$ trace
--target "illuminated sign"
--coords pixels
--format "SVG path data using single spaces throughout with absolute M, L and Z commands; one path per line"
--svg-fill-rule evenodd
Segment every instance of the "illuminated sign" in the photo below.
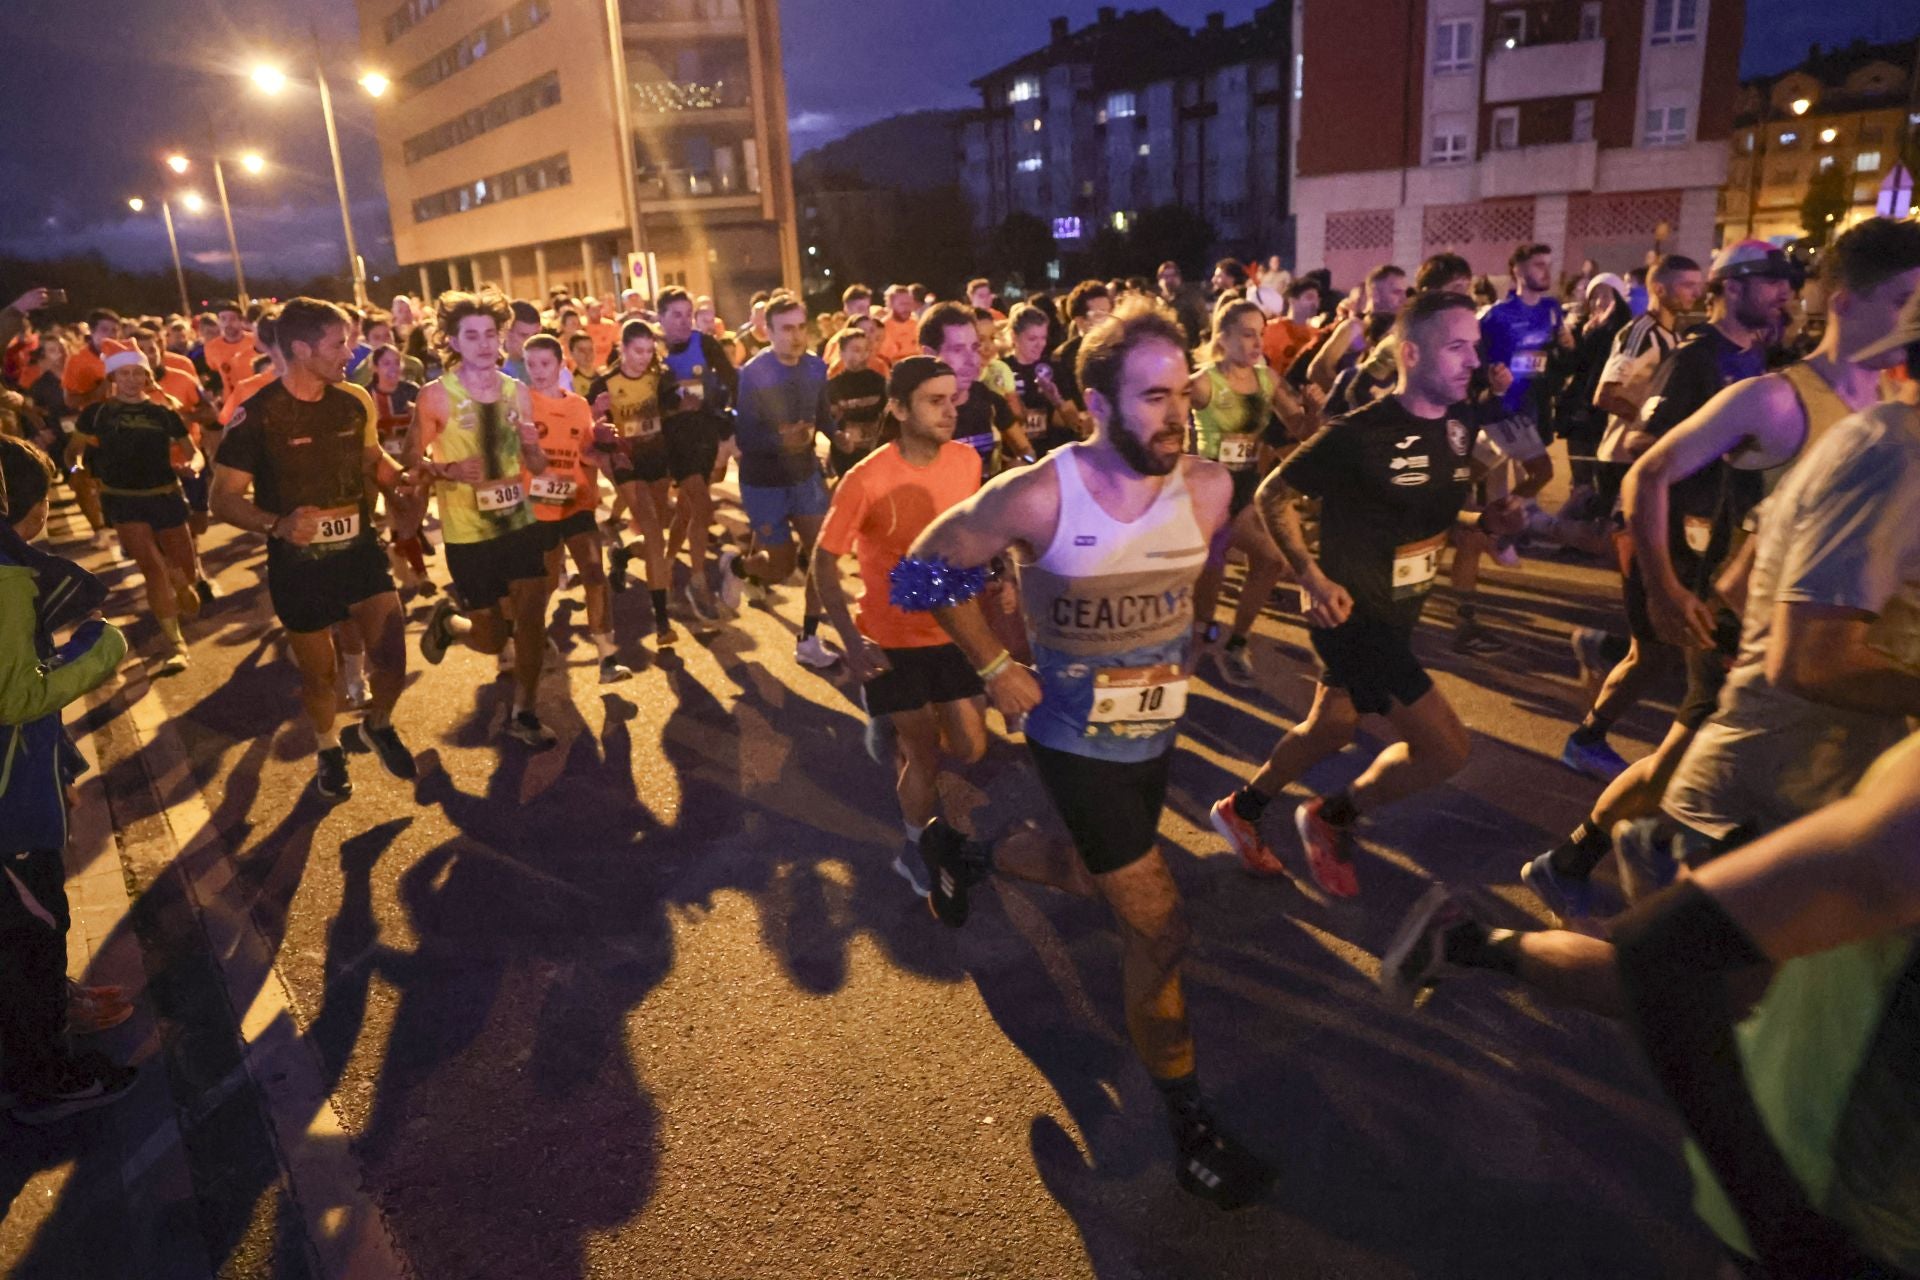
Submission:
M 1052 235 L 1055 240 L 1078 240 L 1082 234 L 1082 222 L 1078 216 L 1056 217 L 1052 222 Z

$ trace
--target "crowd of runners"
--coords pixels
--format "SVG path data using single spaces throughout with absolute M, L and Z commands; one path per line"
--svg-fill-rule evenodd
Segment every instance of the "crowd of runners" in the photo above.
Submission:
M 42 324 L 44 290 L 7 310 L 0 577 L 8 652 L 0 715 L 15 743 L 0 800 L 15 829 L 0 906 L 8 976 L 1 1045 L 19 1119 L 47 1122 L 124 1090 L 127 1072 L 68 1043 L 125 1015 L 120 994 L 63 983 L 60 793 L 72 776 L 57 709 L 112 674 L 125 648 L 96 579 L 35 544 L 57 491 L 70 489 L 95 544 L 137 567 L 156 638 L 152 675 L 187 669 L 199 614 L 221 607 L 195 542 L 216 519 L 256 539 L 309 726 L 317 795 L 347 801 L 352 755 L 413 778 L 403 701 L 409 665 L 463 646 L 495 658 L 516 692 L 499 731 L 531 752 L 556 745 L 539 707 L 543 676 L 577 641 L 551 624 L 555 594 L 580 593 L 599 681 L 616 684 L 687 637 L 730 627 L 746 607 L 798 611 L 797 663 L 859 684 L 873 761 L 893 779 L 903 835 L 893 868 L 945 926 L 965 926 L 972 892 L 1001 875 L 1104 899 L 1120 925 L 1126 1029 L 1166 1102 L 1180 1186 L 1224 1208 L 1256 1201 L 1272 1168 L 1219 1124 L 1203 1096 L 1180 982 L 1188 925 L 1159 841 L 1170 764 L 1194 682 L 1253 699 L 1268 681 L 1248 640 L 1265 611 L 1303 621 L 1322 674 L 1310 709 L 1209 813 L 1250 877 L 1305 877 L 1326 898 L 1365 899 L 1368 821 L 1442 784 L 1468 763 L 1473 736 L 1420 661 L 1415 635 L 1430 624 L 1468 661 L 1511 662 L 1509 644 L 1475 608 L 1480 565 L 1548 546 L 1619 570 L 1620 628 L 1568 636 L 1592 697 L 1561 755 L 1591 814 L 1552 849 L 1516 853 L 1516 873 L 1559 928 L 1490 928 L 1456 887 L 1436 883 L 1401 924 L 1378 974 L 1393 1001 L 1476 973 L 1629 1022 L 1694 1137 L 1699 1210 L 1735 1253 L 1776 1276 L 1920 1271 L 1920 737 L 1920 396 L 1920 222 L 1870 219 L 1805 264 L 1762 241 L 1557 279 L 1550 245 L 1518 245 L 1500 298 L 1461 256 L 1379 268 L 1344 293 L 1326 275 L 1221 263 L 1203 290 L 1165 263 L 1156 275 L 1010 299 L 979 278 L 946 299 L 923 286 L 850 287 L 826 315 L 786 291 L 756 297 L 736 330 L 688 292 L 515 300 L 490 287 L 365 311 L 311 298 L 144 320 L 96 309 L 83 324 Z M 984 839 L 941 810 L 939 774 L 980 760 L 1001 739 L 1021 739 L 1055 815 Z M 1347 787 L 1269 812 L 1315 764 L 1350 746 L 1369 715 L 1394 739 Z M 1609 744 L 1610 729 L 1669 677 L 1687 691 L 1659 748 L 1630 763 Z M 641 627 L 622 635 L 612 597 L 638 585 L 649 597 Z M 1558 445 L 1570 474 L 1567 500 L 1543 510 Z

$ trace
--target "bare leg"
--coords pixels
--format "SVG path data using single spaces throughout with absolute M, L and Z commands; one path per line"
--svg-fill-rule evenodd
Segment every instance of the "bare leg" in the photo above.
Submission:
M 533 708 L 546 649 L 544 630 L 549 595 L 545 577 L 518 579 L 511 583 L 508 601 L 514 620 L 513 632 L 519 638 L 514 648 L 514 672 L 517 690 L 516 707 L 520 709 Z
M 1267 760 L 1248 783 L 1254 791 L 1269 798 L 1277 795 L 1314 765 L 1340 751 L 1352 742 L 1358 728 L 1359 717 L 1346 691 L 1322 684 L 1317 687 L 1314 701 L 1307 718 L 1287 731 L 1276 744 Z
M 1410 706 L 1394 705 L 1386 716 L 1403 739 L 1385 748 L 1348 790 L 1356 811 L 1365 813 L 1445 781 L 1464 767 L 1471 749 L 1468 732 L 1438 688 L 1431 688 Z
M 321 747 L 337 745 L 335 734 L 336 702 L 335 679 L 335 648 L 331 628 L 312 632 L 288 632 L 288 642 L 300 676 L 302 705 Z
M 377 727 L 387 725 L 405 684 L 406 660 L 404 618 L 397 596 L 391 592 L 382 592 L 352 606 L 353 627 L 364 640 L 368 659 L 368 681 L 371 699 L 366 715 L 367 721 Z
M 1097 876 L 1098 887 L 1119 921 L 1123 937 L 1123 986 L 1127 1020 L 1133 1046 L 1150 1074 L 1158 1080 L 1180 1079 L 1194 1073 L 1195 1054 L 1179 972 L 1189 935 L 1176 886 L 1157 848 L 1124 868 Z

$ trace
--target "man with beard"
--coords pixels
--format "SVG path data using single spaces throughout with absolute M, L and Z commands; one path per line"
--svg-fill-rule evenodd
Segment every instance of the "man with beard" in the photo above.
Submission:
M 1225 468 L 1183 452 L 1189 405 L 1185 336 L 1169 312 L 1138 298 L 1086 334 L 1077 368 L 1096 429 L 1089 440 L 1057 449 L 1037 464 L 1007 472 L 929 526 L 892 573 L 891 600 L 903 609 L 931 611 L 979 674 L 995 707 L 1010 720 L 1021 718 L 1040 779 L 1071 836 L 1071 844 L 1025 829 L 987 849 L 936 819 L 921 837 L 935 915 L 951 927 L 965 923 L 969 889 L 992 871 L 1104 898 L 1122 923 L 1124 996 L 1133 1046 L 1166 1100 L 1177 1150 L 1175 1173 L 1182 1188 L 1226 1209 L 1257 1199 L 1271 1175 L 1258 1159 L 1221 1131 L 1201 1098 L 1180 976 L 1188 929 L 1172 877 L 1156 843 L 1172 750 L 1186 702 L 1197 622 L 1211 617 L 1225 555 L 1231 483 Z M 988 562 L 1010 551 L 1021 564 L 1020 584 L 1035 662 L 1032 669 L 1010 657 L 980 608 Z

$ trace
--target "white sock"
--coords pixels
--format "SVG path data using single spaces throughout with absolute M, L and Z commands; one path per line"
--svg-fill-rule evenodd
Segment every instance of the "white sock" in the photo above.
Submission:
M 917 847 L 920 843 L 925 827 L 911 822 L 902 821 L 907 841 Z
M 346 678 L 349 684 L 363 683 L 365 676 L 365 653 L 344 653 L 342 657 L 342 664 Z
M 603 661 L 613 658 L 617 651 L 611 631 L 603 633 L 593 633 L 591 638 L 599 657 Z
M 158 619 L 159 626 L 165 636 L 174 648 L 179 649 L 185 647 L 180 621 L 177 615 L 172 617 Z

